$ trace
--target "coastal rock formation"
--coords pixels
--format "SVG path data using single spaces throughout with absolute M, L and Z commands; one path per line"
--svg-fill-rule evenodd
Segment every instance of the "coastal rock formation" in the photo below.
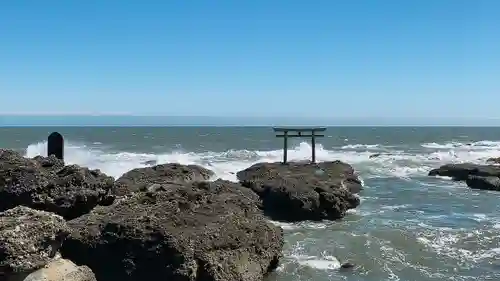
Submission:
M 441 176 L 450 177 L 458 181 L 464 181 L 468 179 L 469 175 L 472 175 L 484 177 L 500 177 L 500 166 L 490 165 L 481 165 L 469 163 L 462 163 L 460 164 L 447 164 L 440 167 L 436 169 L 431 170 L 428 174 L 430 176 Z
M 115 187 L 114 191 L 116 195 L 121 196 L 131 193 L 143 190 L 153 184 L 184 183 L 209 180 L 214 174 L 212 171 L 197 165 L 183 165 L 175 163 L 167 163 L 169 164 L 154 165 L 156 166 L 141 168 L 137 168 L 130 171 L 121 176 L 115 183 Z
M 258 207 L 258 197 L 252 192 L 238 184 L 221 180 L 210 182 L 172 183 L 156 184 L 146 192 L 137 192 L 116 200 L 112 206 L 96 207 L 92 212 L 69 222 L 74 231 L 63 244 L 62 255 L 79 264 L 88 265 L 94 272 L 99 280 L 180 280 L 199 281 L 203 280 L 224 281 L 247 281 L 262 280 L 264 275 L 274 269 L 278 263 L 283 245 L 283 236 L 282 229 L 266 221 Z
M 16 276 L 23 276 L 43 267 L 50 263 L 56 255 L 64 240 L 70 231 L 64 219 L 60 216 L 48 212 L 35 210 L 23 206 L 19 206 L 0 213 L 0 279 L 7 278 L 14 280 Z
M 262 200 L 265 213 L 274 219 L 288 221 L 315 220 L 328 219 L 332 220 L 344 217 L 347 210 L 357 207 L 360 203 L 359 198 L 353 194 L 359 192 L 362 188 L 361 182 L 354 172 L 353 168 L 349 165 L 340 161 L 318 163 L 258 163 L 236 174 L 242 185 L 251 189 L 259 195 Z
M 468 163 L 461 164 L 448 164 L 432 170 L 429 172 L 429 176 L 443 176 L 450 177 L 454 180 L 459 181 L 465 181 L 468 187 L 473 189 L 490 190 L 500 191 L 500 166 L 494 165 L 483 165 Z
M 64 166 L 63 162 L 53 157 L 44 157 L 38 156 L 32 159 L 26 158 L 14 151 L 0 149 L 0 199 L 0 212 L 20 205 L 28 206 L 35 209 L 53 212 L 62 216 L 67 219 L 72 219 L 88 212 L 97 205 L 109 205 L 114 200 L 110 192 L 113 187 L 114 179 L 102 173 L 98 170 L 92 170 L 74 165 Z
M 21 279 L 11 279 L 6 281 L 96 281 L 95 276 L 91 269 L 86 266 L 77 266 L 71 261 L 60 258 L 55 259 L 48 264 L 42 268 L 38 270 L 33 272 L 25 277 Z
M 500 178 L 495 176 L 481 176 L 471 175 L 466 179 L 466 183 L 470 188 L 475 189 L 487 190 L 500 191 Z

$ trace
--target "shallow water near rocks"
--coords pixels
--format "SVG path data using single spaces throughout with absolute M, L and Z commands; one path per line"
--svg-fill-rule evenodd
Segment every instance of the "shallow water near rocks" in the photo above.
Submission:
M 500 280 L 500 193 L 471 190 L 463 184 L 443 178 L 433 178 L 425 176 L 429 170 L 445 163 L 471 162 L 482 163 L 488 158 L 500 156 L 500 128 L 390 128 L 341 127 L 327 129 L 325 138 L 319 140 L 316 154 L 319 161 L 342 160 L 353 165 L 364 181 L 365 187 L 361 194 L 362 204 L 355 210 L 351 210 L 343 220 L 335 222 L 305 222 L 294 224 L 273 222 L 282 226 L 286 234 L 285 256 L 278 270 L 269 276 L 268 280 L 308 280 L 321 281 L 332 280 L 365 281 L 396 280 L 408 281 L 447 280 Z M 0 147 L 17 149 L 30 157 L 46 154 L 44 139 L 54 130 L 58 130 L 66 137 L 67 145 L 65 152 L 66 161 L 99 169 L 108 174 L 116 177 L 133 168 L 145 166 L 144 161 L 155 161 L 159 163 L 176 162 L 184 164 L 199 164 L 215 171 L 220 178 L 236 180 L 234 173 L 255 163 L 265 161 L 278 161 L 282 158 L 281 141 L 275 138 L 270 128 L 193 127 L 147 128 L 106 128 L 76 127 L 60 128 L 19 128 L 0 128 Z M 308 143 L 294 140 L 288 153 L 290 160 L 304 160 L 311 156 L 311 148 Z M 338 266 L 346 260 L 357 265 L 353 270 L 340 271 Z M 378 157 L 370 158 L 374 153 L 383 153 Z

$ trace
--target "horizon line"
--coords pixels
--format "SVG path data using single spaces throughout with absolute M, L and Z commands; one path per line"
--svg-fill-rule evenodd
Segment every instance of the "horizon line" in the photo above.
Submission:
M 382 119 L 386 120 L 397 119 L 397 120 L 406 119 L 423 120 L 421 119 L 460 120 L 500 120 L 500 117 L 458 117 L 454 116 L 450 117 L 441 117 L 405 116 L 339 116 L 284 116 L 245 116 L 223 115 L 174 115 L 152 114 L 115 114 L 111 113 L 97 114 L 64 113 L 63 113 L 0 113 L 0 117 L 153 117 L 176 118 L 234 118 L 257 119 L 275 118 L 280 119 L 332 119 L 330 120 L 339 119 L 349 119 L 353 120 L 358 119 Z
M 140 127 L 157 128 L 182 127 L 210 127 L 239 128 L 243 127 L 264 128 L 271 128 L 279 126 L 275 124 L 263 125 L 265 124 L 257 125 L 217 125 L 213 124 L 209 125 L 203 124 L 196 125 L 190 124 L 178 125 L 174 124 L 168 125 L 150 125 L 146 124 L 136 125 L 103 124 L 99 125 L 69 125 L 57 124 L 49 125 L 51 124 L 37 125 L 0 125 L 0 128 L 31 128 L 35 127 L 40 128 L 67 128 L 90 127 L 97 128 L 104 127 L 127 128 L 142 128 Z M 481 125 L 435 124 L 371 124 L 355 125 L 357 124 L 345 125 L 340 124 L 332 125 L 304 125 L 278 125 L 281 127 L 315 127 L 319 126 L 328 128 L 347 127 L 370 128 L 453 128 L 500 128 L 500 125 Z

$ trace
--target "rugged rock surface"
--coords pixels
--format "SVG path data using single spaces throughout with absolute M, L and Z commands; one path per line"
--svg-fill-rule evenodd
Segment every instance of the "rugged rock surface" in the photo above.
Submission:
M 475 189 L 487 190 L 500 191 L 500 178 L 495 176 L 487 176 L 485 177 L 481 176 L 471 175 L 467 178 L 466 183 L 470 188 Z
M 86 266 L 77 266 L 71 261 L 59 258 L 54 260 L 48 264 L 44 267 L 32 273 L 21 279 L 14 280 L 14 279 L 7 281 L 96 281 L 95 276 L 91 269 Z
M 344 217 L 348 209 L 357 207 L 360 203 L 359 198 L 353 194 L 360 191 L 362 187 L 361 183 L 351 166 L 340 161 L 318 163 L 258 163 L 236 174 L 242 184 L 257 193 L 262 199 L 265 213 L 275 220 L 294 221 L 308 220 L 337 219 Z
M 26 158 L 14 151 L 0 149 L 0 199 L 0 212 L 20 205 L 28 206 L 35 209 L 50 211 L 69 219 L 77 217 L 88 212 L 97 205 L 109 205 L 114 200 L 110 193 L 113 187 L 114 179 L 102 173 L 98 170 L 92 170 L 74 165 L 64 166 L 63 162 L 53 157 L 44 157 L 38 156 L 32 159 Z
M 440 167 L 436 169 L 431 170 L 428 175 L 431 176 L 441 176 L 450 177 L 458 181 L 465 181 L 471 175 L 479 176 L 484 177 L 500 177 L 500 166 L 490 165 L 481 165 L 469 163 L 463 163 L 461 164 L 447 164 Z
M 212 171 L 197 165 L 183 165 L 175 163 L 167 163 L 169 164 L 154 165 L 156 166 L 141 168 L 137 168 L 130 171 L 121 176 L 115 183 L 115 194 L 121 196 L 146 189 L 148 187 L 153 184 L 185 183 L 197 181 L 205 181 L 210 179 L 214 174 Z
M 146 192 L 139 192 L 117 199 L 113 205 L 105 207 L 97 207 L 90 213 L 69 222 L 74 230 L 64 244 L 62 251 L 63 257 L 68 258 L 79 264 L 86 264 L 93 270 L 99 280 L 175 280 L 198 281 L 204 280 L 221 281 L 248 281 L 261 280 L 265 274 L 275 268 L 281 255 L 283 240 L 282 229 L 266 221 L 257 207 L 258 196 L 238 184 L 219 180 L 214 182 L 203 182 L 156 184 Z
M 39 211 L 22 206 L 19 206 L 0 213 L 0 279 L 15 276 L 19 276 L 33 271 L 43 267 L 52 261 L 65 238 L 66 238 L 70 231 L 64 219 L 60 216 L 44 211 Z

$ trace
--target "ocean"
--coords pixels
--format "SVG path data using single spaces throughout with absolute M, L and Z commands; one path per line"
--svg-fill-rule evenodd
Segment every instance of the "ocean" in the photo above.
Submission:
M 483 163 L 488 157 L 500 157 L 500 128 L 468 127 L 330 127 L 318 142 L 316 154 L 318 161 L 342 160 L 354 166 L 366 186 L 361 193 L 361 205 L 339 222 L 304 222 L 295 224 L 279 223 L 284 228 L 286 241 L 282 263 L 278 270 L 268 278 L 273 281 L 304 280 L 324 281 L 329 280 L 368 281 L 398 280 L 405 281 L 452 280 L 500 280 L 500 193 L 468 189 L 464 183 L 453 182 L 448 179 L 427 177 L 428 170 L 446 163 L 470 162 Z M 198 164 L 213 170 L 221 178 L 234 181 L 236 172 L 258 162 L 267 161 L 280 161 L 282 157 L 282 140 L 275 137 L 271 127 L 189 127 L 0 127 L 0 147 L 16 149 L 29 157 L 46 154 L 46 138 L 53 130 L 62 133 L 66 140 L 65 158 L 67 162 L 100 169 L 111 176 L 118 177 L 130 169 L 144 166 L 143 162 L 155 159 L 158 163 L 177 162 L 184 164 Z M 311 156 L 311 147 L 307 140 L 295 139 L 289 141 L 288 160 L 304 160 Z M 354 271 L 338 271 L 339 264 L 348 260 L 358 266 Z M 374 153 L 385 153 L 378 157 L 370 158 Z

